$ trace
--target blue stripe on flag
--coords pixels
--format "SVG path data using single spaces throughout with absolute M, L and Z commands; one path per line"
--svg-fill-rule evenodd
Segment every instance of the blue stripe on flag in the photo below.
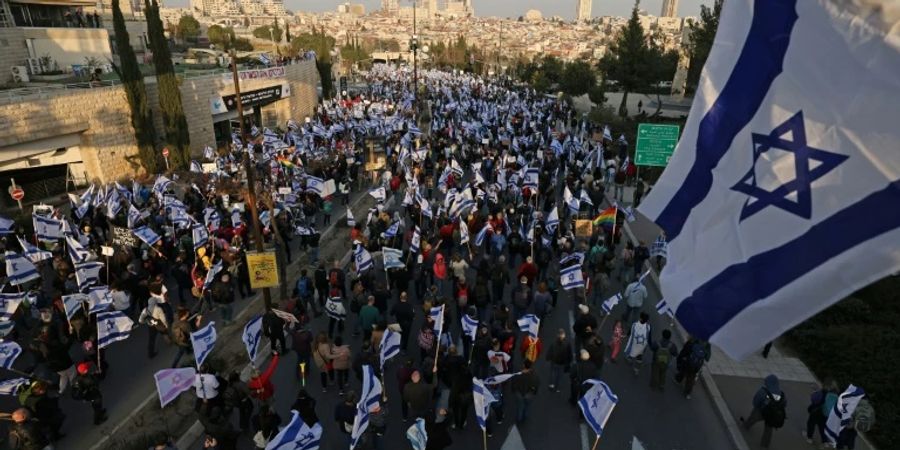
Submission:
M 753 256 L 743 263 L 732 265 L 696 289 L 692 295 L 679 304 L 676 314 L 677 318 L 691 334 L 702 339 L 708 339 L 739 313 L 756 302 L 766 298 L 835 257 L 869 240 L 900 227 L 900 209 L 884 207 L 900 202 L 900 180 L 898 180 L 814 225 L 804 234 L 780 246 Z M 846 230 L 838 240 L 834 238 L 834 230 Z M 862 222 L 859 217 L 867 217 Z
M 712 186 L 713 170 L 732 146 L 734 138 L 750 122 L 769 93 L 771 85 L 783 69 L 783 61 L 790 42 L 790 35 L 798 17 L 795 8 L 796 0 L 755 0 L 753 8 L 753 18 L 744 46 L 728 80 L 708 112 L 699 123 L 694 163 L 684 179 L 689 181 L 681 186 L 655 220 L 658 225 L 665 230 L 670 241 L 675 240 L 681 232 L 693 209 L 703 201 Z

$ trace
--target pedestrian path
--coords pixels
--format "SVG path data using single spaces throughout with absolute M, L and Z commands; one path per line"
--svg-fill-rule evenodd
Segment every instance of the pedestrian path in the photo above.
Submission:
M 774 346 L 766 359 L 760 352 L 753 353 L 740 361 L 732 359 L 716 347 L 713 347 L 712 356 L 707 366 L 710 372 L 715 375 L 737 376 L 753 378 L 763 378 L 769 374 L 773 374 L 783 381 L 791 381 L 812 383 L 816 382 L 815 376 L 798 358 L 786 356 Z

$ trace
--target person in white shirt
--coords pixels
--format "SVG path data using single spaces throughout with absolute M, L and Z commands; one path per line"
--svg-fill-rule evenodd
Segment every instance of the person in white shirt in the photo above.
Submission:
M 195 388 L 197 397 L 202 400 L 210 400 L 216 398 L 218 395 L 219 382 L 213 374 L 203 373 L 195 375 L 194 388 Z
M 649 316 L 646 312 L 641 312 L 639 321 L 632 324 L 629 337 L 626 345 L 625 352 L 626 358 L 633 368 L 635 376 L 638 376 L 643 360 L 643 356 L 645 351 L 649 345 L 651 337 L 651 327 L 649 323 Z

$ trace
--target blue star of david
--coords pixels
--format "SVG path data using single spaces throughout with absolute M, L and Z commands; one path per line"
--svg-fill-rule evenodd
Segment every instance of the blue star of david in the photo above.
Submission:
M 742 209 L 740 219 L 742 221 L 769 206 L 777 207 L 805 219 L 810 219 L 812 206 L 811 187 L 812 183 L 828 173 L 846 160 L 848 156 L 810 147 L 807 143 L 802 110 L 775 128 L 768 135 L 752 133 L 753 151 L 753 165 L 745 176 L 730 189 L 749 195 Z M 757 184 L 755 169 L 761 155 L 774 147 L 794 154 L 795 178 L 770 191 L 760 188 Z M 821 163 L 814 168 L 810 168 L 810 159 Z M 789 194 L 796 193 L 796 202 L 788 199 Z M 792 140 L 786 140 L 782 137 L 789 133 L 792 134 Z
M 109 332 L 111 332 L 114 330 L 115 326 L 115 322 L 113 321 L 107 321 L 106 323 L 106 327 Z

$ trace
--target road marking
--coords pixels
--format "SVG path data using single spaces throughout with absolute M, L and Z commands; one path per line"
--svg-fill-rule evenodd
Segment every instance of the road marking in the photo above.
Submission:
M 580 428 L 581 446 L 582 450 L 591 450 L 591 442 L 589 436 L 588 427 L 584 423 L 580 424 Z
M 513 425 L 510 430 L 509 433 L 500 450 L 526 450 L 524 443 L 518 430 L 516 425 Z
M 646 450 L 646 448 L 636 436 L 633 436 L 631 450 Z

